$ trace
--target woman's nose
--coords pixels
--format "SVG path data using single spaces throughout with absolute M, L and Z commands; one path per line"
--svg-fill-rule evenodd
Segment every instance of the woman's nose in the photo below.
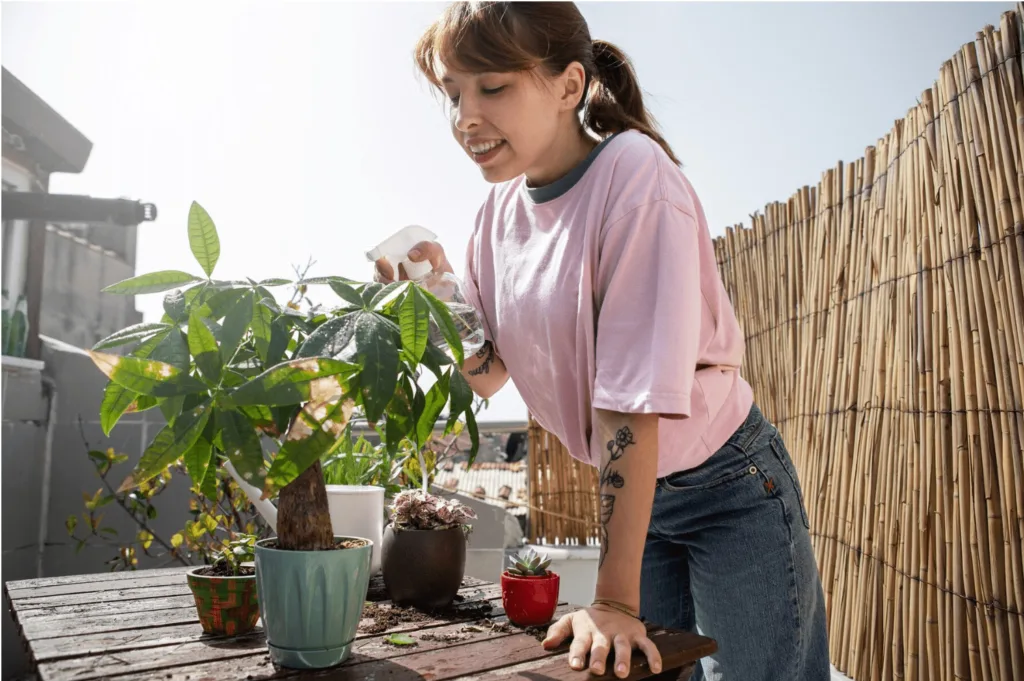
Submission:
M 480 124 L 481 120 L 479 110 L 473 98 L 462 96 L 455 108 L 454 115 L 454 123 L 456 128 L 462 132 L 468 132 Z

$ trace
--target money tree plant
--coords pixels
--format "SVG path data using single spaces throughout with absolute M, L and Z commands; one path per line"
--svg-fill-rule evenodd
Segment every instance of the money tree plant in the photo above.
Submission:
M 446 304 L 413 282 L 360 283 L 338 276 L 291 279 L 217 280 L 212 277 L 220 255 L 220 241 L 212 218 L 198 203 L 190 205 L 187 239 L 204 276 L 173 269 L 140 275 L 107 287 L 106 293 L 133 295 L 165 293 L 163 319 L 130 326 L 99 342 L 90 353 L 95 364 L 109 377 L 99 415 L 106 434 L 124 413 L 159 408 L 168 423 L 149 443 L 133 472 L 120 485 L 121 492 L 146 484 L 180 460 L 200 491 L 215 484 L 217 467 L 226 461 L 249 483 L 263 490 L 263 498 L 278 498 L 278 547 L 287 550 L 323 550 L 334 545 L 321 463 L 344 445 L 350 420 L 362 419 L 379 433 L 382 451 L 400 462 L 403 457 L 423 464 L 422 452 L 442 414 L 447 412 L 446 435 L 463 419 L 471 439 L 471 457 L 479 446 L 471 390 L 458 369 L 464 360 L 461 340 Z M 337 297 L 335 305 L 313 305 L 305 295 L 311 286 L 327 286 Z M 281 306 L 270 290 L 291 285 L 296 294 Z M 440 329 L 448 349 L 442 351 L 428 338 L 431 324 Z M 436 379 L 426 391 L 418 382 L 424 368 Z M 109 349 L 132 344 L 129 353 L 112 355 Z

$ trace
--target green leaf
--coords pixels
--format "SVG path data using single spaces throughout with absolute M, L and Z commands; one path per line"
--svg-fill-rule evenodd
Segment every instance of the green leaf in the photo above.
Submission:
M 69 536 L 73 536 L 77 526 L 78 520 L 77 515 L 71 514 L 73 515 L 69 515 L 65 523 L 66 528 Z
M 201 495 L 211 500 L 216 500 L 218 492 L 218 478 L 217 471 L 218 467 L 214 460 L 208 467 L 205 476 L 198 486 L 198 490 Z
M 181 546 L 184 542 L 184 538 L 183 534 L 179 532 L 174 534 L 170 539 L 170 543 L 173 548 L 177 548 Z
M 433 319 L 438 326 L 450 349 L 456 362 L 460 365 L 464 362 L 464 356 L 462 342 L 447 305 L 421 286 L 419 289 L 428 302 Z
M 263 488 L 263 478 L 265 474 L 263 452 L 259 435 L 248 418 L 240 412 L 232 410 L 217 410 L 216 421 L 222 437 L 223 449 L 236 471 L 244 480 L 259 488 Z
M 286 350 L 291 336 L 291 331 L 283 318 L 278 318 L 272 323 L 271 330 L 271 339 L 267 351 L 266 364 L 275 365 L 281 361 Z
M 176 367 L 160 361 L 143 359 L 129 356 L 119 356 L 93 351 L 88 352 L 96 366 L 115 382 L 135 392 L 156 397 L 168 397 L 206 391 L 207 389 L 201 382 Z
M 222 319 L 228 312 L 240 299 L 252 295 L 251 290 L 247 287 L 243 288 L 238 288 L 212 289 L 211 295 L 204 297 L 204 301 L 201 306 L 194 306 L 199 308 L 199 314 L 203 317 L 208 317 L 215 320 Z
M 277 454 L 264 482 L 264 499 L 269 497 L 295 479 L 311 465 L 320 459 L 334 447 L 345 430 L 354 407 L 353 400 L 339 396 L 332 401 L 322 402 L 310 401 L 297 415 L 290 426 L 281 448 Z
M 268 278 L 270 279 L 265 279 L 259 282 L 259 286 L 280 286 L 292 284 L 293 282 L 289 280 L 281 278 Z
M 325 380 L 356 369 L 354 365 L 338 360 L 322 358 L 305 358 L 284 362 L 267 370 L 230 393 L 225 400 L 230 406 L 259 405 L 271 406 L 300 404 L 311 399 L 324 401 L 333 394 L 342 394 L 343 386 L 337 378 Z
M 100 341 L 93 346 L 94 351 L 124 345 L 129 343 L 147 338 L 158 333 L 172 328 L 170 325 L 162 323 L 142 323 L 133 325 L 114 333 Z
M 359 385 L 362 402 L 367 420 L 375 424 L 381 417 L 395 390 L 399 365 L 399 357 L 394 331 L 379 315 L 369 312 L 362 312 L 357 316 L 355 337 L 357 352 L 361 366 Z
M 386 285 L 377 292 L 370 301 L 368 307 L 373 310 L 380 310 L 386 307 L 392 301 L 398 298 L 404 289 L 409 287 L 409 281 L 395 281 Z
M 297 351 L 296 356 L 300 358 L 309 357 L 337 357 L 349 344 L 355 332 L 355 314 L 348 314 L 342 317 L 332 318 L 325 322 L 309 335 Z
M 109 382 L 105 388 L 104 395 L 100 408 L 100 421 L 104 434 L 109 436 L 110 432 L 120 418 L 136 399 L 136 393 L 114 382 Z
M 215 336 L 205 324 L 203 318 L 199 317 L 197 310 L 193 309 L 189 317 L 188 342 L 189 351 L 203 375 L 214 384 L 220 380 L 222 366 L 220 352 Z M 201 477 L 197 479 L 201 481 Z
M 318 277 L 312 277 L 302 280 L 298 283 L 309 285 L 317 285 L 330 284 L 335 282 L 345 284 L 352 286 L 357 284 L 359 282 L 340 276 L 320 276 Z
M 414 366 L 419 363 L 426 349 L 429 329 L 429 304 L 420 291 L 419 287 L 414 286 L 409 288 L 400 308 L 399 314 L 403 352 L 407 361 L 411 362 Z
M 257 352 L 261 360 L 266 364 L 272 333 L 273 313 L 265 305 L 258 303 L 253 296 L 253 313 L 251 325 L 255 339 Z
M 144 452 L 134 472 L 128 476 L 118 489 L 118 493 L 124 493 L 157 476 L 193 446 L 206 426 L 210 414 L 209 403 L 204 403 L 195 409 L 180 415 L 173 424 L 164 427 L 158 434 Z
M 166 270 L 147 274 L 127 279 L 104 288 L 102 292 L 126 295 L 140 295 L 167 291 L 199 280 L 199 278 L 185 272 L 174 270 Z
M 384 284 L 377 282 L 371 282 L 363 285 L 360 292 L 361 303 L 365 309 L 369 310 L 373 309 L 371 303 L 379 292 L 384 288 Z
M 190 247 L 194 256 L 208 277 L 211 277 L 220 256 L 220 243 L 216 228 L 213 221 L 205 209 L 198 202 L 193 202 L 190 208 L 188 219 L 188 231 Z
M 212 444 L 202 437 L 199 437 L 192 446 L 184 453 L 183 458 L 187 473 L 192 479 L 194 484 L 199 488 L 206 477 L 210 465 L 212 450 Z
M 423 409 L 417 420 L 417 444 L 421 447 L 428 443 L 435 426 L 436 422 L 448 399 L 448 382 L 446 378 L 436 382 L 427 393 Z
M 396 646 L 416 646 L 417 642 L 411 637 L 409 635 L 396 633 L 390 635 L 385 639 L 387 643 Z
M 173 423 L 182 412 L 184 408 L 185 395 L 179 395 L 161 400 L 159 407 L 165 419 L 169 423 Z
M 151 339 L 142 344 L 131 354 L 135 357 L 152 359 L 166 363 L 187 372 L 191 364 L 191 360 L 185 335 L 180 329 L 174 327 L 165 335 L 156 339 Z
M 355 306 L 362 308 L 364 305 L 363 299 L 356 290 L 352 286 L 345 282 L 332 279 L 327 282 L 335 293 L 344 300 Z
M 183 322 L 187 317 L 187 312 L 185 292 L 179 289 L 168 293 L 164 298 L 163 305 L 166 314 L 173 322 L 178 323 Z
M 479 435 L 478 426 L 473 411 L 470 409 L 465 412 L 467 428 L 469 432 L 471 441 L 471 448 L 468 461 L 467 466 L 472 466 L 479 451 Z
M 446 425 L 446 433 L 450 431 L 459 417 L 465 412 L 472 409 L 473 403 L 473 394 L 472 390 L 462 375 L 461 371 L 454 369 L 451 373 L 449 386 L 450 390 L 450 394 L 449 419 Z
M 254 309 L 252 302 L 252 294 L 246 290 L 225 313 L 222 329 L 220 350 L 222 363 L 226 365 L 232 360 L 252 322 Z
M 444 373 L 443 367 L 452 364 L 451 358 L 443 352 L 432 343 L 428 341 L 425 351 L 421 359 L 422 364 L 428 368 L 439 379 Z

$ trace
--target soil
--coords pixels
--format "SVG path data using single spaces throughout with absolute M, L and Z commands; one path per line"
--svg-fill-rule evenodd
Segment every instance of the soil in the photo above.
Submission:
M 244 566 L 239 569 L 238 574 L 233 573 L 231 569 L 224 563 L 220 563 L 213 566 L 209 566 L 196 572 L 196 575 L 210 577 L 232 577 L 255 576 L 255 569 L 252 567 Z
M 373 623 L 360 625 L 359 632 L 370 635 L 383 633 L 402 624 L 431 621 L 437 618 L 452 620 L 473 620 L 484 617 L 492 612 L 493 606 L 487 601 L 481 601 L 463 602 L 461 598 L 457 596 L 456 601 L 449 607 L 434 613 L 428 613 L 416 609 L 368 602 L 364 605 L 363 614 L 363 619 L 371 619 Z
M 339 550 L 364 547 L 367 543 L 366 540 L 352 539 L 350 540 L 346 540 L 336 543 L 334 546 L 326 550 Z M 263 545 L 267 548 L 275 549 L 279 548 L 276 540 L 272 540 Z

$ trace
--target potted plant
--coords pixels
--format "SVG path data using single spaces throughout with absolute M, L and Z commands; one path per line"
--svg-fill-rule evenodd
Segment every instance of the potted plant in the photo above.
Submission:
M 559 575 L 547 569 L 551 562 L 547 556 L 530 549 L 524 554 L 518 554 L 511 559 L 511 565 L 501 576 L 501 585 L 503 606 L 511 623 L 524 627 L 545 625 L 552 620 L 558 601 L 560 580 Z
M 462 582 L 465 566 L 467 537 L 472 528 L 467 522 L 477 517 L 473 510 L 456 499 L 449 499 L 429 494 L 424 489 L 404 491 L 396 496 L 392 505 L 393 519 L 384 532 L 382 572 L 385 585 L 393 602 L 428 610 L 442 609 L 452 603 Z
M 373 541 L 371 572 L 376 575 L 381 569 L 381 558 L 380 554 L 385 516 L 385 496 L 394 494 L 401 489 L 396 482 L 401 470 L 387 451 L 387 447 L 373 445 L 363 437 L 353 438 L 350 431 L 342 437 L 342 446 L 322 463 L 332 527 L 335 534 L 350 534 L 366 537 Z
M 458 368 L 464 359 L 461 339 L 445 304 L 413 282 L 359 284 L 339 276 L 287 279 L 216 280 L 211 277 L 220 255 L 220 240 L 211 217 L 197 202 L 189 211 L 188 234 L 191 249 L 206 277 L 170 270 L 138 276 L 107 287 L 107 292 L 131 295 L 165 292 L 163 319 L 131 326 L 99 342 L 90 353 L 95 364 L 110 378 L 101 407 L 101 420 L 111 428 L 125 411 L 159 408 L 167 420 L 119 489 L 128 491 L 160 475 L 179 460 L 200 490 L 222 462 L 267 500 L 276 498 L 276 537 L 254 544 L 258 598 L 272 659 L 283 666 L 306 668 L 332 666 L 347 659 L 366 595 L 372 559 L 372 539 L 333 533 L 321 461 L 343 446 L 349 421 L 359 417 L 378 433 L 383 449 L 401 466 L 420 454 L 444 408 L 448 410 L 447 433 L 464 417 L 475 454 L 479 439 L 472 409 L 472 393 Z M 327 285 L 341 301 L 333 306 L 315 305 L 307 296 L 310 286 Z M 427 339 L 431 321 L 442 331 L 449 356 Z M 282 306 L 269 289 L 292 284 L 294 295 Z M 417 383 L 423 366 L 435 376 L 427 391 Z M 105 349 L 134 343 L 127 355 L 108 354 Z
M 211 565 L 194 568 L 188 571 L 187 580 L 193 595 L 201 625 L 205 634 L 232 636 L 247 633 L 254 628 L 259 617 L 255 570 L 251 564 L 254 559 L 254 545 L 257 538 L 253 535 L 239 535 L 224 547 L 216 561 Z

